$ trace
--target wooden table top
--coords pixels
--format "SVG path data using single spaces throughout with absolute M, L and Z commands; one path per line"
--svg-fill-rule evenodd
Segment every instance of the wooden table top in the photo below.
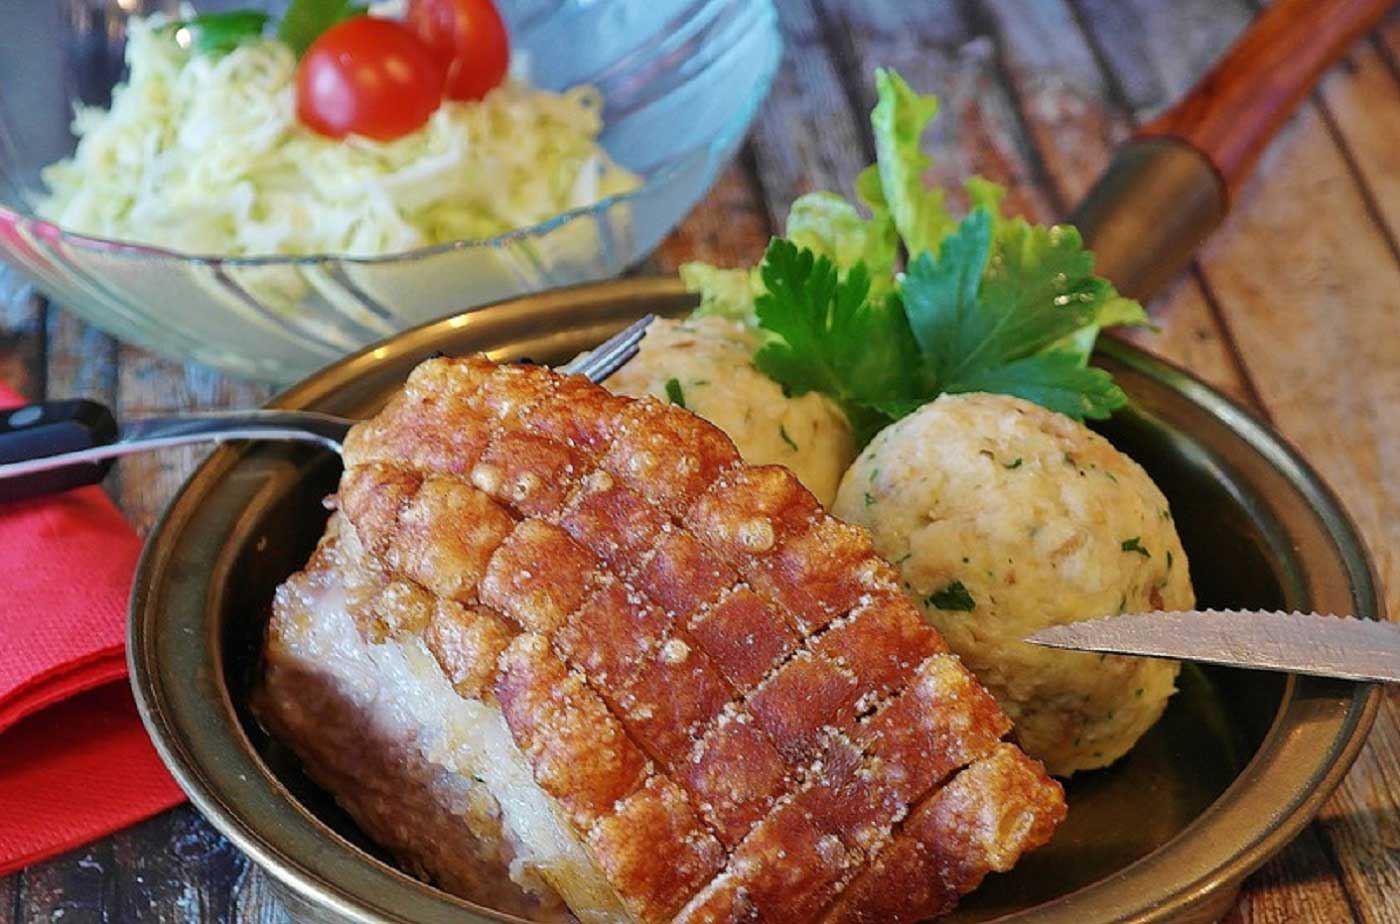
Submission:
M 664 273 L 693 258 L 731 265 L 754 264 L 795 196 L 818 187 L 848 192 L 858 168 L 874 159 L 868 121 L 875 65 L 896 66 L 919 90 L 937 92 L 945 106 L 929 144 L 941 179 L 956 181 L 975 171 L 1011 187 L 1008 207 L 1046 221 L 1069 211 L 1132 128 L 1184 92 L 1247 24 L 1254 8 L 1247 0 L 778 0 L 788 55 L 737 163 L 640 272 Z M 1149 307 L 1160 332 L 1132 335 L 1141 345 L 1184 366 L 1259 412 L 1298 446 L 1343 498 L 1374 554 L 1392 612 L 1400 612 L 1400 256 L 1400 16 L 1394 16 L 1335 69 L 1268 151 L 1229 219 L 1181 280 Z M 287 920 L 270 898 L 262 875 L 187 806 L 0 881 L 0 924 L 43 921 L 266 922 Z M 1388 691 L 1369 743 L 1348 778 L 1313 826 L 1250 880 L 1228 922 L 1400 922 L 1400 693 Z M 92 396 L 126 412 L 254 405 L 272 389 L 168 361 L 115 341 L 37 297 L 21 295 L 0 304 L 0 377 L 34 398 Z M 119 464 L 107 487 L 143 533 L 203 453 L 191 450 L 133 457 Z

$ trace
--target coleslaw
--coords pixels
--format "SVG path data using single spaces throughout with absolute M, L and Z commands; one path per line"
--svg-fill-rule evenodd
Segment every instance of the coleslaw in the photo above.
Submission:
M 289 46 L 271 38 L 247 42 L 222 55 L 194 54 L 177 24 L 160 15 L 130 21 L 126 57 L 130 76 L 114 90 L 111 108 L 79 107 L 72 126 L 80 141 L 73 156 L 44 168 L 43 178 L 51 193 L 35 205 L 37 214 L 68 230 L 193 253 L 236 256 L 330 254 L 373 256 L 456 240 L 488 238 L 639 187 L 641 179 L 611 161 L 597 142 L 603 126 L 600 94 L 586 85 L 555 93 L 532 87 L 520 69 L 478 103 L 445 101 L 420 131 L 386 143 L 355 136 L 337 140 L 318 135 L 297 121 L 294 97 L 295 58 Z

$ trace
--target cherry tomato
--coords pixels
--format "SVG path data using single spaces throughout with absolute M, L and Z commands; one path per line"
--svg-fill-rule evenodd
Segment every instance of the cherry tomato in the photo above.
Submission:
M 446 95 L 452 100 L 479 100 L 504 80 L 509 65 L 510 47 L 506 28 L 492 0 L 410 0 L 406 21 L 443 60 L 447 67 Z
M 332 26 L 314 41 L 299 63 L 296 78 L 296 110 L 302 122 L 319 133 L 337 138 L 352 133 L 387 142 L 419 129 L 442 102 L 445 75 L 441 61 L 414 32 L 399 22 L 359 15 Z

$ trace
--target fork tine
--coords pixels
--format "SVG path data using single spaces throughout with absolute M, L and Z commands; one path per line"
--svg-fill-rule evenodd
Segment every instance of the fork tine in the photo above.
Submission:
M 557 370 L 565 374 L 581 374 L 595 382 L 602 382 L 635 356 L 647 328 L 655 319 L 655 315 L 648 314 L 610 338 L 586 356 L 574 359 Z

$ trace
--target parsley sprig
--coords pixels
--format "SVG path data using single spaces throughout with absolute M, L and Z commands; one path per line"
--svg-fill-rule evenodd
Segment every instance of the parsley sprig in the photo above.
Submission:
M 171 23 L 172 31 L 186 29 L 191 37 L 190 47 L 193 52 L 211 55 L 226 54 L 244 43 L 254 41 L 262 36 L 271 18 L 266 12 L 250 9 L 240 9 L 223 12 L 202 14 Z M 281 17 L 276 30 L 277 37 L 291 48 L 299 58 L 325 30 L 343 20 L 367 13 L 367 6 L 354 0 L 292 0 Z
M 959 219 L 949 211 L 943 190 L 924 187 L 922 177 L 929 164 L 918 142 L 938 106 L 935 99 L 915 94 L 897 74 L 883 69 L 876 72 L 879 101 L 872 115 L 878 162 L 858 177 L 856 191 L 869 216 L 830 192 L 801 197 L 791 209 L 786 237 L 772 241 L 756 274 L 689 265 L 682 274 L 705 294 L 702 311 L 740 318 L 757 327 L 764 340 L 754 359 L 759 368 L 795 395 L 816 390 L 834 399 L 848 415 L 861 441 L 940 394 L 985 391 L 1015 395 L 1078 419 L 1107 417 L 1127 399 L 1108 373 L 1087 364 L 1098 331 L 1107 325 L 1147 323 L 1143 309 L 1093 272 L 1093 257 L 1071 225 L 1040 226 L 1000 214 L 1004 189 L 976 176 L 965 185 L 969 211 Z M 896 273 L 902 243 L 907 271 Z
M 859 433 L 870 435 L 884 423 L 882 404 L 908 392 L 908 372 L 914 359 L 908 324 L 896 298 L 870 299 L 870 279 L 863 263 L 858 261 L 841 279 L 832 260 L 782 239 L 772 241 L 759 271 L 765 291 L 755 299 L 757 323 L 771 335 L 755 356 L 757 367 L 794 394 L 819 391 L 836 400 Z
M 205 13 L 171 23 L 169 27 L 174 34 L 185 29 L 190 37 L 190 46 L 193 51 L 202 54 L 224 54 L 246 42 L 253 41 L 261 36 L 270 17 L 264 12 L 253 10 L 235 10 L 221 13 Z

